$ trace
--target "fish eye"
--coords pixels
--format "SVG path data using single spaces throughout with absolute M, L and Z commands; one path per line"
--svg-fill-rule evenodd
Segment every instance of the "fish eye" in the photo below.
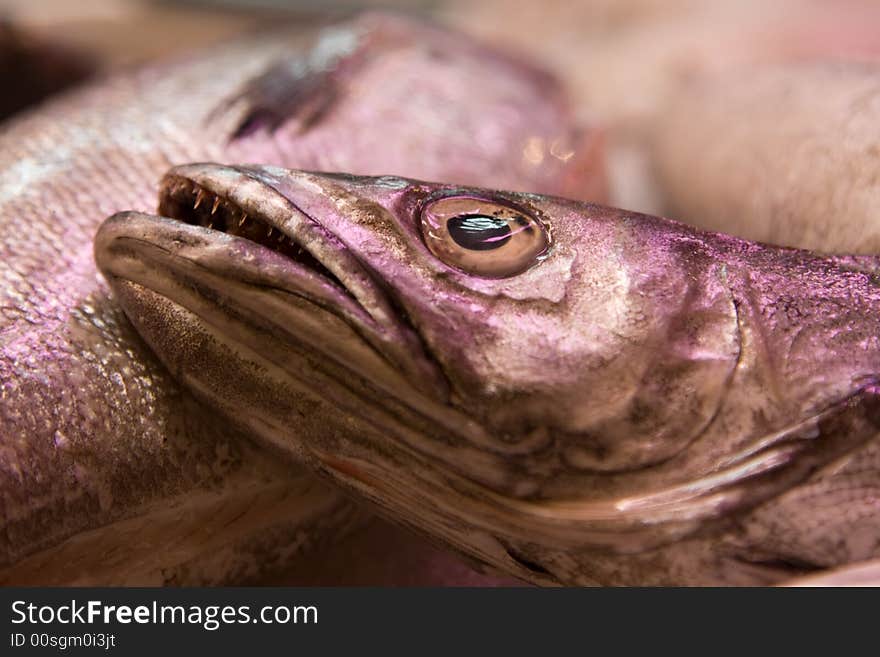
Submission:
M 422 208 L 420 218 L 422 236 L 430 251 L 446 264 L 469 273 L 489 278 L 509 277 L 522 272 L 546 257 L 550 242 L 548 233 L 541 221 L 523 210 L 508 205 L 477 197 L 457 196 L 441 198 L 430 202 Z

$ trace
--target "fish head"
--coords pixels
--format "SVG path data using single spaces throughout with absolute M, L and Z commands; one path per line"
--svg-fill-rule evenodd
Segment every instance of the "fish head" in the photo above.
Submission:
M 217 133 L 230 135 L 225 157 L 235 160 L 362 174 L 404 173 L 412 177 L 543 192 L 601 200 L 607 195 L 603 131 L 591 120 L 576 120 L 564 89 L 555 77 L 513 54 L 482 44 L 470 37 L 429 22 L 392 13 L 371 11 L 321 31 L 307 49 L 282 58 L 233 94 L 215 115 Z
M 571 554 L 638 554 L 671 546 L 768 502 L 875 436 L 873 408 L 877 318 L 844 335 L 840 313 L 828 322 L 827 297 L 847 298 L 857 313 L 877 302 L 873 274 L 799 252 L 776 250 L 694 230 L 669 220 L 553 197 L 383 177 L 304 172 L 271 167 L 198 164 L 175 168 L 164 178 L 158 217 L 127 212 L 105 221 L 96 240 L 96 259 L 134 325 L 175 375 L 209 404 L 268 444 L 298 458 L 400 520 L 477 558 L 534 581 L 586 581 L 570 572 Z M 809 344 L 825 343 L 810 359 L 794 358 L 806 330 Z M 824 281 L 825 289 L 815 281 L 802 291 L 808 273 Z

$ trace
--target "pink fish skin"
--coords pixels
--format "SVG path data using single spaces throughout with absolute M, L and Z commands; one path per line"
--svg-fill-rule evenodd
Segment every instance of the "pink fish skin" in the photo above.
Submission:
M 201 159 L 240 160 L 371 173 L 399 173 L 557 192 L 596 164 L 595 131 L 575 129 L 562 91 L 549 75 L 447 30 L 400 17 L 371 14 L 323 32 L 316 42 L 302 34 L 279 33 L 228 43 L 193 58 L 116 76 L 64 97 L 6 126 L 0 137 L 0 447 L 0 581 L 7 583 L 212 583 L 262 577 L 365 517 L 340 495 L 271 454 L 256 449 L 213 412 L 206 412 L 171 378 L 131 328 L 95 267 L 91 244 L 100 219 L 123 208 L 153 209 L 156 181 L 171 164 Z
M 137 330 L 178 380 L 264 445 L 284 451 L 404 525 L 519 578 L 540 584 L 688 585 L 761 584 L 878 557 L 880 528 L 880 386 L 880 286 L 877 257 L 827 257 L 704 232 L 674 221 L 557 197 L 429 183 L 410 179 L 307 172 L 268 166 L 193 164 L 172 169 L 161 183 L 159 215 L 122 212 L 104 222 L 94 242 L 97 262 Z M 216 212 L 193 205 L 202 197 Z
M 880 560 L 872 560 L 845 567 L 833 569 L 816 574 L 793 579 L 785 583 L 786 586 L 809 587 L 880 587 Z
M 752 239 L 829 252 L 880 254 L 880 223 L 875 210 L 880 199 L 877 123 L 880 118 L 880 64 L 811 62 L 704 80 L 682 91 L 658 118 L 653 149 L 654 166 L 670 211 L 676 216 L 710 229 L 722 230 Z

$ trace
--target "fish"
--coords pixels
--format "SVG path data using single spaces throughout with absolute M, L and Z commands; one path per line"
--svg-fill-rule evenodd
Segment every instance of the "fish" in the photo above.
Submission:
M 367 516 L 339 493 L 286 462 L 283 455 L 256 448 L 226 420 L 194 401 L 170 376 L 131 327 L 92 261 L 92 241 L 101 219 L 125 208 L 155 209 L 155 183 L 168 166 L 197 159 L 229 159 L 373 173 L 390 171 L 557 191 L 566 187 L 601 196 L 599 184 L 588 172 L 601 169 L 601 149 L 596 130 L 574 126 L 562 89 L 549 74 L 440 27 L 394 14 L 368 13 L 322 31 L 317 38 L 285 30 L 224 43 L 200 54 L 100 80 L 6 124 L 0 136 L 0 476 L 0 583 L 9 584 L 212 584 L 263 579 L 309 549 L 317 548 L 364 523 Z M 197 199 L 200 211 L 219 210 Z
M 702 80 L 681 91 L 658 117 L 653 134 L 652 161 L 667 212 L 690 223 L 755 240 L 833 253 L 880 254 L 880 224 L 874 212 L 880 196 L 876 181 L 880 173 L 876 124 L 880 114 L 880 66 L 876 63 L 846 63 L 809 62 Z
M 573 3 L 560 0 L 539 3 L 486 0 L 478 4 L 450 1 L 439 8 L 451 24 L 500 46 L 511 42 L 511 35 L 519 35 L 518 46 L 562 80 L 583 116 L 601 122 L 605 133 L 612 205 L 654 214 L 678 216 L 663 205 L 663 188 L 653 173 L 651 144 L 655 135 L 664 137 L 663 112 L 675 106 L 676 134 L 688 140 L 689 117 L 694 109 L 686 102 L 688 86 L 701 78 L 708 79 L 726 97 L 723 79 L 749 78 L 770 65 L 821 60 L 876 62 L 880 56 L 880 5 L 869 0 L 750 2 L 730 2 L 726 0 L 679 1 L 625 0 Z M 755 169 L 746 148 L 739 149 L 733 137 L 748 125 L 753 115 L 768 116 L 775 113 L 786 126 L 785 100 L 775 109 L 760 105 L 748 119 L 736 117 L 712 127 L 715 132 L 698 128 L 705 143 L 694 139 L 690 154 L 701 157 L 712 152 L 715 141 L 732 145 L 727 157 L 735 159 L 736 174 Z M 699 186 L 699 167 L 682 155 L 680 167 Z M 687 220 L 706 221 L 706 216 L 690 213 Z M 726 107 L 719 99 L 714 107 Z
M 880 586 L 880 560 L 875 559 L 846 567 L 839 568 L 813 575 L 801 577 L 786 582 L 784 586 L 797 587 L 875 587 Z
M 95 239 L 95 260 L 136 329 L 181 384 L 268 449 L 280 450 L 401 524 L 521 580 L 542 585 L 771 585 L 878 556 L 880 529 L 880 396 L 880 286 L 876 257 L 837 257 L 755 243 L 666 219 L 560 197 L 427 182 L 393 176 L 372 177 L 293 170 L 271 166 L 196 163 L 172 168 L 161 181 L 159 213 L 120 212 L 104 221 Z M 212 220 L 204 204 L 220 208 Z M 300 425 L 305 408 L 312 425 Z

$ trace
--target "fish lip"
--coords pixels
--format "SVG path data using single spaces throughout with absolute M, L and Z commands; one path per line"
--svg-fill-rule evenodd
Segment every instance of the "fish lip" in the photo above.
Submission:
M 160 183 L 160 210 L 173 186 L 183 179 L 229 202 L 284 234 L 330 272 L 335 280 L 260 243 L 240 236 L 173 218 L 132 213 L 119 213 L 105 222 L 95 241 L 96 259 L 106 274 L 125 278 L 125 271 L 114 271 L 112 259 L 113 245 L 124 239 L 145 259 L 166 259 L 173 251 L 183 258 L 195 256 L 199 265 L 235 278 L 239 281 L 277 289 L 303 298 L 338 316 L 354 328 L 363 339 L 391 365 L 402 370 L 413 387 L 430 398 L 444 402 L 448 399 L 448 384 L 439 367 L 424 348 L 414 328 L 397 313 L 388 293 L 354 254 L 331 232 L 318 221 L 301 210 L 292 200 L 258 179 L 246 168 L 199 162 L 169 169 Z M 189 252 L 183 256 L 174 245 L 182 245 Z
M 388 296 L 375 285 L 370 275 L 344 244 L 315 219 L 304 212 L 295 203 L 242 168 L 206 163 L 197 163 L 172 168 L 160 180 L 159 213 L 173 220 L 181 220 L 165 212 L 171 192 L 180 181 L 185 181 L 231 203 L 251 217 L 264 223 L 285 236 L 309 254 L 335 278 L 339 288 L 355 301 L 359 306 L 379 323 L 391 324 L 381 312 Z M 291 259 L 291 272 L 300 277 L 306 268 L 322 276 L 327 277 Z M 234 235 L 226 231 L 218 231 L 273 251 L 277 251 L 251 239 Z M 209 228 L 208 236 L 217 235 L 217 230 Z

